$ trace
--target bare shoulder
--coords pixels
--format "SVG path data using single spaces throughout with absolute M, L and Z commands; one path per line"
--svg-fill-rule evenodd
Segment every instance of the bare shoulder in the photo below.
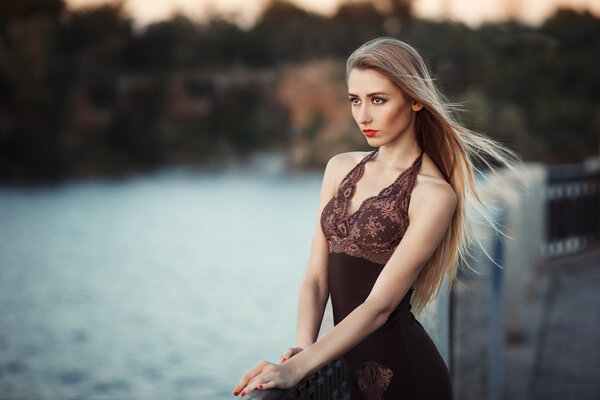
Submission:
M 342 169 L 349 167 L 350 170 L 354 166 L 371 152 L 353 151 L 350 152 L 346 152 L 335 155 L 328 161 L 328 165 L 330 164 L 337 169 L 341 168 Z
M 439 227 L 445 227 L 455 214 L 458 203 L 458 199 L 456 194 L 451 185 L 443 179 L 437 178 L 424 178 L 414 188 L 411 195 L 411 199 L 408 208 L 408 217 L 411 222 L 420 221 L 427 224 L 432 224 Z M 421 177 L 416 178 L 418 182 Z
M 451 184 L 445 180 L 445 178 L 436 165 L 428 156 L 424 156 L 422 166 L 417 177 L 417 181 L 415 186 L 411 195 L 411 202 L 409 208 L 413 208 L 416 211 L 421 208 L 426 208 L 431 209 L 431 207 L 446 209 L 449 212 L 453 213 L 457 204 L 457 196 Z
M 364 158 L 371 152 L 352 151 L 348 152 L 340 153 L 331 157 L 327 164 L 325 172 L 330 178 L 336 182 L 335 186 L 337 189 L 343 178 Z
M 457 196 L 451 185 L 446 181 L 438 179 L 427 179 L 427 180 L 415 186 L 412 193 L 411 198 L 419 203 L 430 203 L 434 201 L 438 203 L 442 203 L 450 207 L 455 207 L 457 202 Z

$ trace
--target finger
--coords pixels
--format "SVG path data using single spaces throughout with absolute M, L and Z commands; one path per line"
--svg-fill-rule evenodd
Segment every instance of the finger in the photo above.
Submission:
M 279 368 L 275 364 L 271 364 L 267 363 L 267 364 L 260 374 L 250 381 L 247 385 L 242 391 L 243 395 L 248 394 L 260 386 L 264 387 L 266 383 L 274 382 L 274 385 L 268 385 L 276 388 L 277 382 L 281 382 L 281 377 L 279 372 Z
M 270 380 L 272 381 L 269 381 L 262 383 L 262 389 L 259 385 L 259 389 L 262 390 L 268 389 L 272 389 L 276 387 L 276 383 L 274 380 Z
M 254 379 L 250 382 L 248 384 L 243 390 L 244 395 L 248 394 L 251 392 L 255 390 L 260 390 L 264 388 L 264 385 L 269 381 L 268 377 L 266 380 L 262 374 Z
M 279 357 L 278 362 L 281 363 L 285 361 L 285 360 L 289 358 L 289 354 L 287 350 Z
M 281 363 L 285 361 L 291 357 L 294 353 L 295 349 L 293 348 L 287 348 L 279 359 L 280 364 Z
M 236 386 L 234 390 L 234 395 L 241 393 L 248 383 L 258 375 L 265 367 L 268 363 L 264 360 L 260 362 L 253 368 L 242 377 Z
M 261 377 L 257 377 L 257 379 L 255 379 L 248 383 L 248 385 L 242 389 L 241 396 L 243 397 L 255 390 L 260 390 L 264 388 L 265 384 L 265 380 Z
M 280 361 L 281 359 L 280 363 L 285 361 L 288 360 L 302 351 L 303 351 L 303 348 L 299 347 L 294 347 L 296 348 L 288 348 L 284 354 L 284 355 L 281 356 Z

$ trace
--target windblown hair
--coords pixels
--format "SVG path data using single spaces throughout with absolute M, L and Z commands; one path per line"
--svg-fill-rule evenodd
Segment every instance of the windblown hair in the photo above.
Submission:
M 514 152 L 503 145 L 463 126 L 454 115 L 459 106 L 448 101 L 438 89 L 423 59 L 413 47 L 397 39 L 383 37 L 365 43 L 351 54 L 346 63 L 346 82 L 352 69 L 371 69 L 383 74 L 399 87 L 408 98 L 423 105 L 422 109 L 416 113 L 415 130 L 417 143 L 430 156 L 454 191 L 457 197 L 457 208 L 450 225 L 438 247 L 424 266 L 414 284 L 415 291 L 411 303 L 416 313 L 420 313 L 430 301 L 437 297 L 446 277 L 448 284 L 448 293 L 457 274 L 459 263 L 463 260 L 468 266 L 469 244 L 474 241 L 487 253 L 480 240 L 471 232 L 467 209 L 477 210 L 494 229 L 498 230 L 497 226 L 489 216 L 486 207 L 481 200 L 476 188 L 474 176 L 479 170 L 475 162 L 477 160 L 494 172 L 492 163 L 514 169 L 513 161 L 518 159 Z

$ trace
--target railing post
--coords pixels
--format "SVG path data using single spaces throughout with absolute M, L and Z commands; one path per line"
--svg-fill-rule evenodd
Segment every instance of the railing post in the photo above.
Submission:
M 439 337 L 438 349 L 450 372 L 451 370 L 451 314 L 450 307 L 451 309 L 451 296 L 447 292 L 447 279 L 446 279 L 439 294 L 437 304 L 437 330 Z
M 500 400 L 503 398 L 504 378 L 504 364 L 503 360 L 505 331 L 504 326 L 504 270 L 499 267 L 504 268 L 504 239 L 501 233 L 493 229 L 492 255 L 494 262 L 498 264 L 491 263 L 491 270 L 492 269 L 490 309 L 491 316 L 490 343 L 489 373 L 488 400 Z M 504 205 L 499 210 L 496 220 L 497 225 L 503 229 L 506 219 Z

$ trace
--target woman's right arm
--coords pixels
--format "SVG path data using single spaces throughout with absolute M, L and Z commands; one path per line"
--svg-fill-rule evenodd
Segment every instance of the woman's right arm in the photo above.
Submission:
M 315 227 L 311 244 L 308 268 L 301 287 L 298 311 L 296 349 L 287 349 L 280 358 L 280 363 L 314 343 L 317 339 L 329 293 L 329 288 L 327 267 L 328 259 L 328 244 L 322 231 L 320 222 L 322 210 L 333 196 L 337 187 L 337 180 L 348 159 L 344 153 L 331 158 L 328 162 L 324 173 Z

